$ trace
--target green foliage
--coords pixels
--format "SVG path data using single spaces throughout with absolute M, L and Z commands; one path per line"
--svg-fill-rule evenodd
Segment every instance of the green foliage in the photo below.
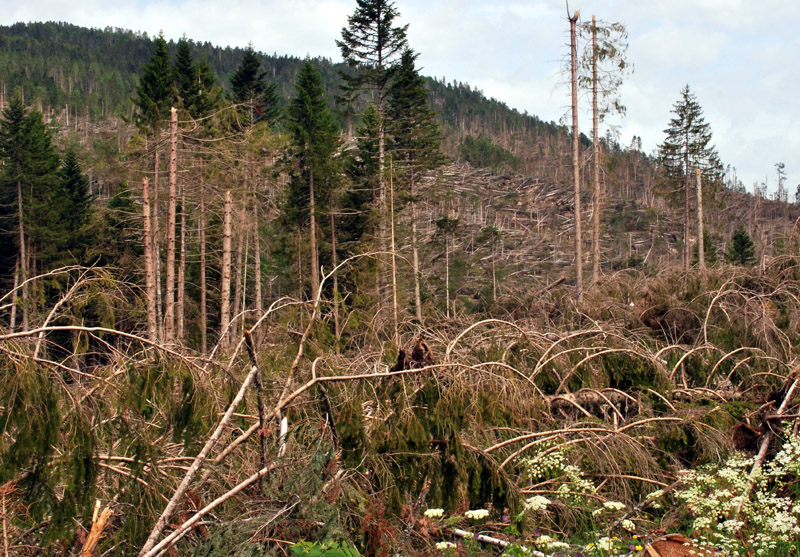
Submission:
M 136 122 L 140 128 L 150 134 L 156 134 L 159 128 L 168 117 L 170 107 L 175 101 L 175 93 L 172 86 L 173 75 L 171 71 L 167 43 L 162 34 L 155 39 L 155 49 L 148 63 L 144 65 L 136 92 L 135 104 L 137 109 Z
M 514 168 L 517 163 L 517 158 L 510 152 L 500 146 L 495 144 L 489 137 L 483 135 L 478 137 L 467 135 L 462 140 L 459 146 L 459 153 L 464 159 L 475 167 L 484 168 L 490 168 L 496 172 L 500 172 L 508 168 Z
M 238 103 L 243 103 L 246 120 L 242 125 L 246 126 L 261 121 L 274 122 L 280 113 L 276 84 L 266 81 L 266 72 L 261 70 L 261 61 L 250 44 L 246 49 L 239 65 L 234 73 L 229 77 L 233 91 L 233 97 Z
M 290 547 L 291 551 L 298 557 L 357 557 L 361 554 L 354 548 L 345 543 L 329 542 L 322 543 L 302 541 Z
M 726 260 L 731 264 L 744 266 L 748 265 L 752 265 L 755 260 L 755 246 L 744 226 L 740 225 L 733 234 L 726 256 Z

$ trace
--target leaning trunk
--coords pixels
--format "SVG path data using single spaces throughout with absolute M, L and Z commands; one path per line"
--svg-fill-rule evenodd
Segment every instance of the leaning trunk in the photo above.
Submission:
M 697 213 L 698 237 L 697 241 L 698 249 L 698 265 L 701 270 L 705 268 L 704 249 L 704 236 L 703 213 L 702 190 L 702 185 L 701 172 L 699 168 L 695 168 L 696 178 Z
M 595 15 L 592 19 L 592 37 L 593 45 L 592 68 L 592 97 L 593 119 L 593 226 L 592 253 L 592 285 L 596 285 L 599 279 L 600 253 L 600 215 L 601 211 L 600 162 L 599 135 L 598 129 L 599 123 L 599 117 L 597 101 L 598 93 L 597 62 L 598 55 L 597 46 L 597 32 Z
M 232 225 L 232 195 L 231 190 L 226 190 L 224 199 L 223 222 L 223 240 L 220 296 L 221 300 L 220 305 L 220 347 L 227 348 L 227 338 L 228 326 L 230 322 L 230 297 L 231 275 L 231 247 Z
M 167 234 L 166 283 L 164 317 L 165 342 L 169 344 L 174 343 L 175 307 L 175 260 L 177 185 L 177 110 L 171 106 L 170 132 L 169 174 L 168 179 L 169 192 L 168 203 Z
M 575 261 L 576 283 L 576 296 L 578 303 L 583 301 L 582 253 L 580 180 L 578 115 L 577 111 L 578 99 L 577 64 L 577 48 L 576 25 L 580 13 L 576 11 L 573 17 L 569 17 L 570 27 L 571 56 L 572 108 L 572 133 L 573 147 L 572 152 L 573 166 L 574 209 L 575 231 Z
M 153 342 L 157 342 L 158 338 L 158 333 L 156 307 L 156 296 L 155 273 L 153 251 L 153 235 L 151 217 L 149 182 L 147 177 L 144 177 L 142 185 L 143 189 L 143 228 L 145 259 L 146 303 L 146 308 L 149 334 L 150 338 Z

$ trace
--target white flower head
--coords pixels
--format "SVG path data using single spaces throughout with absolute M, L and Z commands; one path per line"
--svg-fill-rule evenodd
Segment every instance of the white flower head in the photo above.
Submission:
M 489 515 L 489 511 L 485 509 L 476 509 L 474 510 L 469 510 L 464 513 L 465 517 L 469 518 L 473 520 L 480 520 L 485 518 Z
M 430 518 L 440 518 L 444 515 L 444 510 L 440 508 L 432 508 L 425 511 L 424 512 L 424 516 Z
M 436 548 L 443 551 L 449 549 L 453 549 L 457 547 L 454 543 L 447 541 L 443 541 L 435 544 Z

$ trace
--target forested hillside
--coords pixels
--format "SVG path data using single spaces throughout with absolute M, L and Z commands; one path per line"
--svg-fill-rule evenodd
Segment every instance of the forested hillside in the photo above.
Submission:
M 544 122 L 458 81 L 447 83 L 422 76 L 393 1 L 362 0 L 337 41 L 344 63 L 271 55 L 184 39 L 176 43 L 133 31 L 87 29 L 64 23 L 29 23 L 0 28 L 0 509 L 4 555 L 578 555 L 794 555 L 800 550 L 798 371 L 800 300 L 800 211 L 781 188 L 772 200 L 760 189 L 748 194 L 713 148 L 712 131 L 688 85 L 676 102 L 661 146 L 647 155 L 640 142 Z M 581 41 L 599 30 L 585 24 Z

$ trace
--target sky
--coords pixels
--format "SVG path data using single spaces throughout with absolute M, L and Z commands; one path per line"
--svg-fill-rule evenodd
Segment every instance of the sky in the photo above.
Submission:
M 592 19 L 622 23 L 628 31 L 628 60 L 635 68 L 620 90 L 627 116 L 609 120 L 616 128 L 621 145 L 629 145 L 634 134 L 642 138 L 644 151 L 652 153 L 663 140 L 674 103 L 679 99 L 681 89 L 688 84 L 701 104 L 723 164 L 735 166 L 737 176 L 751 192 L 755 182 L 766 182 L 771 192 L 777 185 L 776 162 L 785 163 L 790 200 L 800 182 L 800 53 L 800 2 L 789 0 L 570 0 L 570 11 L 580 10 L 583 22 Z M 567 11 L 564 0 L 395 0 L 399 24 L 409 24 L 408 39 L 424 75 L 467 83 L 518 110 L 525 111 L 547 121 L 559 121 L 569 110 L 569 92 L 561 73 L 562 60 L 568 52 Z M 87 27 L 117 27 L 155 34 L 162 30 L 168 39 L 188 38 L 221 46 L 246 46 L 248 42 L 264 53 L 322 56 L 338 62 L 341 58 L 335 42 L 356 6 L 356 0 L 109 0 L 30 0 L 8 3 L 0 14 L 0 24 L 36 21 L 63 21 Z M 581 130 L 588 133 L 592 127 L 589 112 L 580 112 Z M 581 102 L 588 109 L 588 97 Z

